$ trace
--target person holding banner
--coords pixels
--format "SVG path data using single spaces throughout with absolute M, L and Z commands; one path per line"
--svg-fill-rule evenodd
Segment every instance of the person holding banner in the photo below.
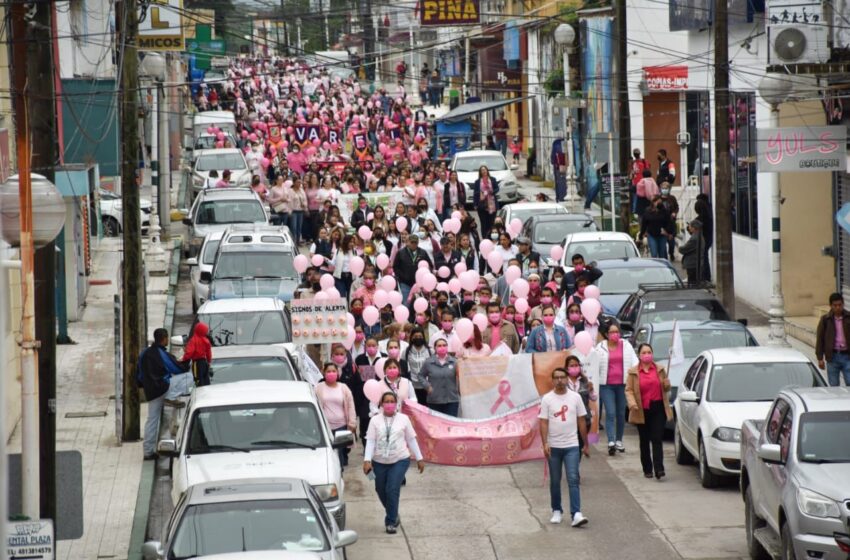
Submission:
M 422 366 L 420 374 L 427 396 L 428 407 L 433 410 L 452 416 L 458 416 L 460 399 L 457 370 L 457 361 L 455 357 L 449 355 L 449 344 L 447 338 L 438 338 L 434 343 L 434 355 L 427 359 Z
M 579 481 L 579 467 L 582 452 L 589 457 L 588 431 L 586 420 L 587 410 L 579 392 L 567 391 L 568 373 L 564 368 L 557 368 L 552 371 L 553 390 L 543 396 L 540 403 L 539 426 L 544 454 L 548 462 L 550 481 L 550 497 L 552 513 L 549 523 L 560 524 L 563 519 L 563 512 L 560 481 L 562 472 L 566 470 L 570 507 L 571 527 L 580 527 L 587 524 L 588 520 L 581 512 L 581 501 Z M 581 447 L 580 441 L 586 442 Z
M 638 346 L 639 365 L 629 369 L 626 384 L 626 397 L 629 409 L 629 422 L 637 426 L 640 445 L 640 456 L 645 478 L 652 478 L 653 474 L 659 480 L 665 476 L 663 460 L 663 438 L 666 422 L 673 418 L 668 396 L 671 385 L 665 369 L 654 362 L 653 348 L 648 344 L 644 343 Z
M 638 358 L 630 342 L 622 338 L 619 325 L 613 318 L 610 323 L 606 323 L 600 330 L 603 340 L 596 346 L 595 350 L 599 359 L 591 361 L 595 368 L 591 373 L 591 377 L 597 380 L 600 388 L 600 396 L 605 412 L 605 430 L 608 441 L 608 452 L 611 457 L 617 452 L 621 453 L 625 452 L 623 437 L 625 426 L 626 399 L 625 392 L 625 373 L 638 364 Z
M 418 445 L 415 432 L 409 418 L 400 412 L 400 406 L 396 394 L 388 390 L 380 397 L 381 412 L 370 420 L 367 431 L 363 470 L 367 476 L 374 471 L 374 476 L 376 491 L 385 510 L 384 528 L 388 534 L 395 534 L 400 523 L 399 508 L 401 487 L 409 466 L 411 453 L 416 459 L 419 473 L 424 472 L 425 465 L 422 453 Z

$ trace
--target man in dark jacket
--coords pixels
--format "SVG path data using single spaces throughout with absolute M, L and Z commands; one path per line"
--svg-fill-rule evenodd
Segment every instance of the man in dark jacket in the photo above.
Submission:
M 438 273 L 438 280 L 443 281 L 447 281 L 455 276 L 455 265 L 461 261 L 461 255 L 459 251 L 451 249 L 451 240 L 448 236 L 443 236 L 440 241 L 441 250 L 434 255 L 434 265 L 435 269 Z M 444 277 L 439 275 L 440 268 L 446 266 L 449 270 L 449 275 Z
M 709 251 L 713 243 L 714 228 L 713 211 L 707 194 L 698 194 L 693 207 L 699 221 L 703 224 L 703 228 L 702 232 L 705 243 L 703 255 L 703 263 L 701 273 L 702 280 L 709 282 L 711 281 L 711 272 L 709 258 Z
M 840 377 L 843 373 L 845 385 L 850 386 L 850 313 L 845 312 L 843 297 L 840 293 L 832 293 L 829 298 L 830 311 L 820 318 L 817 328 L 815 353 L 820 369 L 827 369 L 828 379 L 830 386 L 840 386 Z
M 586 265 L 582 254 L 576 253 L 571 259 L 573 270 L 565 274 L 562 282 L 561 289 L 566 298 L 574 294 L 576 290 L 576 281 L 579 276 L 583 276 L 588 278 L 589 283 L 594 284 L 604 273 L 596 267 L 596 263 L 592 262 Z
M 416 272 L 418 268 L 418 263 L 424 260 L 430 265 L 433 265 L 427 254 L 423 249 L 419 248 L 419 237 L 415 234 L 409 234 L 407 240 L 407 247 L 399 249 L 393 264 L 393 271 L 403 297 L 403 301 L 406 302 L 412 287 L 416 281 Z
M 368 216 L 371 210 L 368 206 L 368 200 L 362 195 L 358 197 L 358 207 L 352 212 L 350 221 L 351 225 L 354 229 L 357 229 L 361 226 L 366 225 L 368 220 Z
M 531 250 L 531 240 L 526 236 L 519 236 L 516 241 L 517 241 L 518 252 L 517 257 L 521 263 L 521 269 L 524 276 L 529 275 L 529 265 L 532 261 L 539 264 L 541 260 L 539 253 Z
M 698 220 L 693 220 L 687 225 L 687 230 L 690 235 L 688 240 L 679 250 L 682 255 L 682 264 L 687 272 L 689 286 L 694 287 L 698 286 L 703 279 L 702 272 L 702 265 L 705 241 L 702 232 L 702 223 Z
M 174 406 L 184 406 L 183 402 L 172 400 L 190 389 L 186 383 L 191 376 L 187 374 L 189 369 L 187 364 L 181 363 L 171 354 L 167 352 L 167 348 L 169 337 L 168 331 L 163 328 L 159 328 L 154 331 L 154 342 L 140 354 L 137 366 L 141 371 L 141 383 L 148 405 L 148 417 L 145 426 L 143 448 L 145 461 L 156 458 L 156 445 L 159 435 L 159 428 L 163 405 L 167 403 Z

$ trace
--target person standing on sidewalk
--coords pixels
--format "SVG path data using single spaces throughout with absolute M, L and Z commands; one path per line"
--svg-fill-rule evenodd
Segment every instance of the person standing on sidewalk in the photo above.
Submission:
M 209 337 L 208 339 L 209 328 L 206 323 L 199 321 L 194 327 L 192 331 L 192 335 L 186 344 L 181 362 L 185 363 L 191 361 L 191 369 L 196 386 L 203 386 L 210 385 L 211 381 L 212 346 Z
M 157 458 L 156 449 L 162 410 L 165 403 L 179 408 L 186 405 L 175 399 L 188 391 L 191 381 L 187 366 L 177 361 L 175 357 L 166 350 L 169 338 L 168 330 L 159 328 L 154 331 L 154 342 L 140 354 L 137 364 L 137 375 L 148 403 L 148 417 L 145 425 L 143 447 L 145 461 Z
M 580 512 L 581 506 L 579 479 L 579 468 L 582 451 L 589 458 L 589 444 L 585 443 L 582 449 L 579 444 L 579 434 L 582 441 L 587 442 L 587 425 L 585 419 L 587 411 L 579 393 L 567 390 L 568 374 L 564 368 L 555 368 L 552 373 L 554 389 L 542 397 L 540 406 L 539 423 L 544 453 L 548 463 L 550 479 L 550 494 L 552 513 L 551 524 L 559 524 L 563 520 L 563 509 L 561 501 L 561 473 L 565 467 L 569 491 L 570 513 L 573 527 L 578 527 L 588 524 L 588 519 Z
M 829 386 L 840 386 L 840 376 L 843 375 L 845 385 L 850 386 L 850 341 L 850 313 L 845 312 L 843 297 L 840 293 L 832 293 L 829 298 L 830 311 L 820 318 L 817 329 L 815 352 L 820 369 L 827 369 Z
M 662 445 L 666 421 L 672 420 L 673 416 L 669 403 L 668 394 L 671 386 L 665 369 L 654 362 L 653 349 L 649 344 L 643 343 L 638 346 L 639 365 L 629 370 L 626 382 L 626 397 L 629 408 L 629 422 L 638 427 L 641 462 L 645 478 L 650 478 L 654 475 L 659 480 L 665 476 Z
M 505 156 L 507 152 L 507 139 L 509 127 L 510 126 L 507 120 L 506 120 L 504 111 L 500 111 L 497 119 L 493 123 L 492 128 L 492 132 L 496 148 L 498 150 Z
M 690 236 L 688 240 L 679 250 L 682 255 L 682 264 L 687 273 L 688 286 L 693 287 L 699 286 L 704 279 L 704 275 L 702 271 L 703 261 L 705 251 L 704 247 L 705 243 L 702 231 L 702 223 L 697 219 L 693 219 L 687 226 L 687 230 Z

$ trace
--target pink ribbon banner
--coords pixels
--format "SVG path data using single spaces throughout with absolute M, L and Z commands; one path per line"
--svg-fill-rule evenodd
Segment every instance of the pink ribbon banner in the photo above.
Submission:
M 443 465 L 472 467 L 511 464 L 544 459 L 539 429 L 539 402 L 533 402 L 513 409 L 509 412 L 483 419 L 460 419 L 433 411 L 422 405 L 404 400 L 403 411 L 410 419 L 426 462 Z

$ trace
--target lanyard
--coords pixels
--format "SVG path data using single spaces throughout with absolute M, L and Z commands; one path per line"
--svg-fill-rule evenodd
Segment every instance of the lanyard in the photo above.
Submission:
M 384 418 L 384 422 L 386 430 L 386 446 L 389 447 L 391 435 L 391 431 L 395 418 L 394 414 L 391 421 L 387 423 L 386 416 Z

